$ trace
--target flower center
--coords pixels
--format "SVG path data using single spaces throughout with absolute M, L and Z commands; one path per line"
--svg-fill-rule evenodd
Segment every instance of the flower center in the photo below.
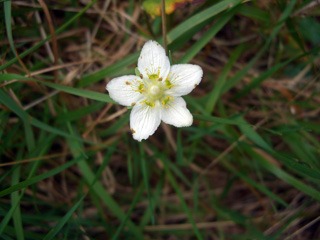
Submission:
M 148 79 L 149 80 L 145 81 L 144 90 L 143 94 L 145 97 L 144 103 L 151 107 L 153 107 L 158 103 L 160 103 L 161 99 L 164 97 L 166 88 L 161 81 Z
M 163 81 L 162 78 L 151 79 L 149 75 L 149 78 L 147 78 L 143 79 L 143 83 L 140 83 L 140 84 L 137 90 L 140 93 L 144 96 L 144 98 L 141 103 L 148 105 L 149 107 L 153 107 L 158 106 L 166 107 L 173 98 L 173 97 L 166 95 L 166 91 L 172 87 L 172 83 L 168 80 Z
M 156 85 L 152 85 L 151 87 L 150 85 L 149 92 L 150 94 L 154 96 L 158 95 L 161 91 L 160 87 Z

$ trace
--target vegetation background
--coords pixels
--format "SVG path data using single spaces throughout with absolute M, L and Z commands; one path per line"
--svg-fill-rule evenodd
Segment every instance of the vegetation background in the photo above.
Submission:
M 112 102 L 105 90 L 106 83 L 114 77 L 133 73 L 142 46 L 149 39 L 162 40 L 160 1 L 70 0 L 49 0 L 19 1 L 1 0 L 0 55 L 0 239 L 221 239 L 320 239 L 320 158 L 320 85 L 319 80 L 320 2 L 311 0 L 250 0 L 167 0 L 167 40 L 173 64 L 190 62 L 200 65 L 204 71 L 204 77 L 200 85 L 185 99 L 195 119 L 193 126 L 179 129 L 163 124 L 151 138 L 140 143 L 133 140 L 128 127 L 129 110 Z

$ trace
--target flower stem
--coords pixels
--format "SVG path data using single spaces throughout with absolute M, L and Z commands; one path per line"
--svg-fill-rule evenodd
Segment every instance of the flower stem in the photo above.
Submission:
M 162 20 L 162 27 L 163 41 L 163 45 L 167 55 L 168 55 L 167 42 L 167 36 L 166 21 L 166 17 L 165 4 L 165 0 L 162 0 L 161 8 Z

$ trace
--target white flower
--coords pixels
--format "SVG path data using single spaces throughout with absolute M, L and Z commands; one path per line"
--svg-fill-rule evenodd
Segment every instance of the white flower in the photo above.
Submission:
M 160 124 L 161 120 L 176 127 L 183 127 L 190 126 L 193 121 L 193 117 L 186 107 L 186 103 L 181 96 L 188 94 L 200 83 L 203 73 L 202 69 L 198 65 L 188 64 L 179 64 L 171 66 L 169 60 L 160 44 L 154 41 L 147 41 L 143 47 L 139 58 L 137 67 L 141 76 L 128 75 L 112 79 L 106 86 L 110 96 L 113 100 L 124 106 L 133 106 L 130 117 L 130 126 L 134 139 L 140 141 L 147 138 L 154 133 Z

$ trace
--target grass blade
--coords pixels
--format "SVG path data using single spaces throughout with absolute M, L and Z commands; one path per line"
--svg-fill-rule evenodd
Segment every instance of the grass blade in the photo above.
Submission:
M 196 56 L 207 43 L 228 23 L 230 19 L 234 16 L 236 8 L 235 8 L 231 10 L 233 11 L 229 11 L 219 18 L 213 26 L 205 33 L 203 35 L 196 43 L 192 45 L 192 46 L 179 61 L 179 63 L 186 63 L 193 59 L 192 58 Z
M 219 98 L 222 94 L 222 90 L 226 82 L 228 74 L 232 68 L 234 64 L 242 52 L 245 48 L 245 45 L 241 45 L 235 49 L 231 55 L 229 60 L 223 69 L 217 81 L 216 85 L 210 93 L 209 92 L 209 97 L 206 105 L 206 109 L 207 113 L 212 113 L 214 110 L 215 105 Z
M 189 220 L 192 225 L 193 230 L 198 240 L 202 240 L 203 238 L 199 231 L 199 230 L 196 225 L 190 209 L 188 207 L 184 199 L 181 191 L 178 184 L 173 176 L 170 171 L 167 165 L 166 166 L 166 161 L 163 161 L 165 168 L 166 174 L 173 188 L 177 194 L 180 200 L 180 202 L 184 210 L 187 215 Z
M 50 240 L 55 238 L 55 237 L 71 217 L 72 215 L 80 205 L 84 199 L 86 195 L 85 195 L 81 197 L 70 209 L 60 220 L 59 223 L 54 226 L 50 231 L 43 239 L 44 240 Z
M 95 182 L 97 183 L 92 186 L 91 190 L 98 196 L 120 221 L 125 221 L 128 227 L 134 236 L 138 239 L 143 239 L 143 236 L 141 232 L 133 222 L 129 220 L 124 220 L 126 219 L 126 215 L 117 203 L 109 194 L 104 188 L 100 182 Z M 83 154 L 84 152 L 83 148 L 78 141 L 75 141 L 71 139 L 67 139 L 73 155 L 78 157 L 83 160 L 78 162 L 78 166 L 83 175 L 83 176 L 88 184 L 94 181 L 95 175 L 92 171 L 87 163 Z M 68 122 L 68 128 L 72 135 L 74 135 L 71 125 Z
M 19 194 L 18 192 L 14 192 L 12 193 L 11 194 L 11 201 L 12 205 L 17 205 L 13 214 L 13 219 L 16 236 L 17 240 L 23 240 L 25 239 L 21 216 L 20 201 Z M 20 170 L 21 166 L 17 166 L 17 167 L 13 173 L 12 178 L 12 186 L 13 186 L 19 182 L 20 174 Z
M 114 101 L 109 97 L 107 93 L 101 93 L 88 90 L 75 88 L 67 86 L 57 84 L 48 82 L 40 82 L 43 84 L 47 86 L 55 89 L 61 91 L 71 94 L 81 97 L 107 103 L 114 103 Z
M 93 0 L 85 6 L 82 10 L 77 13 L 70 19 L 66 22 L 60 27 L 56 30 L 56 35 L 57 35 L 62 32 L 68 27 L 72 24 L 82 15 L 94 4 L 98 1 L 97 0 Z M 49 35 L 44 39 L 40 41 L 40 42 L 28 49 L 19 55 L 20 59 L 24 58 L 25 57 L 31 53 L 35 51 L 45 44 L 47 41 L 51 40 L 52 36 L 50 35 Z M 0 66 L 0 71 L 4 70 L 5 69 L 18 61 L 18 58 L 16 57 L 12 59 Z
M 10 98 L 8 94 L 2 89 L 0 89 L 0 102 L 17 114 L 21 119 L 23 121 L 25 133 L 25 137 L 28 149 L 31 151 L 34 149 L 35 145 L 35 143 L 33 131 L 31 125 L 30 120 L 27 113 L 22 109 L 20 107 L 12 98 Z
M 216 4 L 189 18 L 171 31 L 167 34 L 168 44 L 169 44 L 179 37 L 185 33 L 190 29 L 199 25 L 203 22 L 212 17 L 215 16 L 225 10 L 229 9 L 231 7 L 229 6 L 234 6 L 241 3 L 243 1 L 241 0 L 223 0 Z
M 81 158 L 76 158 L 71 161 L 69 161 L 62 165 L 45 173 L 41 174 L 26 180 L 18 183 L 12 186 L 1 191 L 0 192 L 0 197 L 2 197 L 14 192 L 25 188 L 40 181 L 55 175 L 67 169 L 81 160 Z

